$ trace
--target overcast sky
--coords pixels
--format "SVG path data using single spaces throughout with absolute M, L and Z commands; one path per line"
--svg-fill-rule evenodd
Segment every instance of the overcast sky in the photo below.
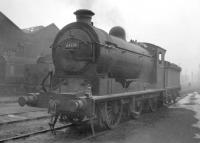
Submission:
M 0 11 L 2 12 L 21 28 L 26 28 L 39 25 L 47 26 L 51 23 L 55 23 L 60 28 L 71 22 L 75 21 L 74 11 L 80 8 L 92 9 L 95 14 L 93 18 L 94 25 L 108 32 L 111 27 L 118 25 L 124 27 L 127 33 L 127 39 L 133 39 L 139 41 L 152 43 L 158 45 L 167 50 L 166 59 L 182 66 L 183 72 L 187 71 L 189 74 L 191 71 L 196 72 L 199 64 L 200 64 L 200 0 L 0 0 Z

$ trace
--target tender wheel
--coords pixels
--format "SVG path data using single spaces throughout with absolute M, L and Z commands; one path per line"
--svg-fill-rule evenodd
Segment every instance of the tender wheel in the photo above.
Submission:
M 171 104 L 172 100 L 171 102 L 171 98 L 169 94 L 167 94 L 164 99 L 165 106 L 166 105 L 167 105 Z
M 177 92 L 176 91 L 172 92 L 172 96 L 171 94 L 172 98 L 172 103 L 176 103 L 177 102 L 176 97 L 177 99 Z
M 167 101 L 168 99 L 168 104 L 172 104 L 175 103 L 173 97 L 173 95 L 171 94 L 169 95 Z
M 111 129 L 116 127 L 120 122 L 122 116 L 123 110 L 123 106 L 120 100 L 116 100 L 118 101 L 107 101 L 104 105 L 105 120 L 105 124 L 107 128 Z
M 176 95 L 172 95 L 172 103 L 176 103 Z
M 157 97 L 155 97 L 150 99 L 149 98 L 149 103 L 150 111 L 155 112 L 157 109 Z

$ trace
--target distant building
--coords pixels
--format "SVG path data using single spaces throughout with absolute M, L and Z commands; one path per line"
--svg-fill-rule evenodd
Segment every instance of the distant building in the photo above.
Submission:
M 34 33 L 44 28 L 44 26 L 36 26 L 34 27 L 33 27 L 22 29 L 25 33 Z
M 51 24 L 45 27 L 43 26 L 38 26 L 25 29 L 20 29 L 18 26 L 2 13 L 0 11 L 0 68 L 0 82 L 5 80 L 5 78 L 12 77 L 19 77 L 23 76 L 22 71 L 23 73 L 24 65 L 27 64 L 32 64 L 36 63 L 38 58 L 42 56 L 51 55 L 51 49 L 49 48 L 53 42 L 53 40 L 58 32 L 59 30 L 55 24 Z

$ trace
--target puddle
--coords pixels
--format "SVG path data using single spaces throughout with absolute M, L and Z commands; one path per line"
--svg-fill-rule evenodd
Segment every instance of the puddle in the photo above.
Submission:
M 175 106 L 169 107 L 172 108 L 184 108 L 192 111 L 195 112 L 194 118 L 198 120 L 199 121 L 191 126 L 194 127 L 195 127 L 200 129 L 200 94 L 198 92 L 194 92 L 189 94 L 187 94 L 189 95 L 184 98 L 180 100 L 179 101 Z M 200 139 L 200 133 L 196 133 L 194 136 L 194 138 L 199 139 Z

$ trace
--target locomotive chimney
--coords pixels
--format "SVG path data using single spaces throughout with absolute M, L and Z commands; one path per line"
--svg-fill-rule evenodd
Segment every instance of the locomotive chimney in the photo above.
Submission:
M 93 25 L 91 21 L 92 17 L 94 14 L 92 11 L 85 9 L 81 9 L 76 11 L 73 13 L 77 16 L 76 17 L 77 22 L 81 22 L 86 23 L 90 25 Z

